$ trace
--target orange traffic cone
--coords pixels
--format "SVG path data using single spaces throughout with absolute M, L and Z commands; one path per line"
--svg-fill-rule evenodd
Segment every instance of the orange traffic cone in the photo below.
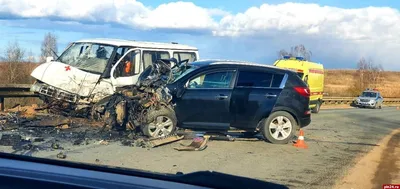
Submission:
M 307 148 L 309 147 L 305 144 L 304 139 L 304 134 L 303 130 L 300 129 L 300 134 L 295 144 L 292 145 L 299 148 Z

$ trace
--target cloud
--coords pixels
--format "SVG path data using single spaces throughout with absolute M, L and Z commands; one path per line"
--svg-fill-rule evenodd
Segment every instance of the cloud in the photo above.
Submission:
M 42 0 L 22 0 L 17 2 L 10 0 L 0 0 L 0 15 L 19 18 L 48 18 L 54 20 L 78 21 L 100 23 L 117 23 L 141 29 L 153 29 L 157 28 L 180 29 L 194 29 L 215 28 L 217 24 L 212 17 L 214 15 L 224 15 L 227 13 L 218 9 L 207 9 L 197 6 L 190 2 L 173 2 L 160 5 L 154 9 L 147 8 L 140 2 L 133 0 L 56 0 L 52 1 Z
M 9 0 L 0 0 L 0 19 L 29 20 L 51 20 L 35 26 L 35 21 L 29 22 L 28 27 L 48 27 L 53 22 L 65 30 L 72 27 L 76 31 L 82 30 L 95 31 L 118 30 L 121 26 L 124 30 L 144 31 L 152 30 L 154 35 L 162 33 L 177 33 L 181 35 L 192 34 L 185 37 L 201 36 L 208 35 L 208 43 L 213 44 L 205 51 L 213 55 L 241 57 L 260 60 L 276 58 L 276 51 L 301 43 L 313 51 L 314 57 L 317 61 L 328 62 L 333 66 L 354 64 L 362 56 L 369 57 L 382 63 L 387 67 L 400 69 L 400 65 L 396 65 L 392 60 L 400 58 L 400 54 L 392 53 L 400 48 L 400 14 L 398 10 L 390 7 L 370 7 L 351 9 L 300 3 L 264 4 L 258 7 L 250 7 L 246 11 L 233 14 L 225 10 L 200 7 L 191 2 L 185 2 L 181 1 L 161 4 L 153 8 L 147 6 L 141 2 L 134 0 L 23 0 L 16 1 Z M 343 61 L 337 64 L 334 59 Z M 207 45 L 201 41 L 201 46 Z M 12 23 L 6 25 L 16 25 Z
M 266 35 L 278 32 L 283 32 L 291 34 L 320 35 L 346 40 L 361 41 L 385 40 L 389 41 L 394 39 L 398 40 L 400 36 L 400 32 L 392 33 L 395 31 L 400 31 L 400 26 L 397 24 L 400 20 L 400 15 L 398 10 L 387 7 L 371 7 L 355 9 L 345 9 L 314 4 L 289 3 L 274 5 L 264 4 L 259 7 L 252 7 L 243 13 L 239 13 L 235 15 L 229 15 L 221 19 L 218 30 L 214 31 L 214 35 L 227 36 L 252 35 L 262 33 Z
M 0 0 L 0 14 L 22 18 L 47 18 L 55 20 L 103 23 L 116 23 L 139 29 L 155 29 L 159 28 L 170 29 L 205 29 L 217 36 L 275 35 L 276 33 L 299 34 L 315 36 L 320 35 L 344 40 L 361 41 L 369 41 L 380 40 L 391 41 L 396 40 L 396 44 L 400 38 L 400 14 L 398 10 L 387 7 L 370 7 L 355 9 L 344 9 L 335 7 L 321 6 L 317 4 L 287 3 L 273 5 L 264 4 L 259 7 L 252 7 L 241 13 L 233 14 L 220 9 L 200 7 L 191 2 L 184 2 L 180 1 L 162 4 L 153 9 L 136 0 L 56 0 L 52 1 L 42 0 L 22 0 L 18 1 L 8 0 Z M 222 17 L 218 20 L 214 20 L 218 16 Z

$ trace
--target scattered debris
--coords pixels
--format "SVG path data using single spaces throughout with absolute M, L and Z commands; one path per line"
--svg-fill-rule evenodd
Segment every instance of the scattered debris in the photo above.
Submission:
M 62 124 L 64 125 L 57 126 L 57 128 L 62 129 L 68 129 L 69 127 L 69 125 L 67 124 Z
M 64 149 L 64 148 L 60 146 L 60 145 L 56 143 L 52 143 L 51 146 L 52 149 L 62 149 L 60 150 Z
M 51 117 L 47 119 L 43 119 L 38 122 L 35 122 L 32 124 L 28 126 L 44 126 L 61 127 L 67 125 L 68 128 L 68 124 L 72 121 L 71 120 L 63 117 Z
M 13 107 L 13 108 L 7 110 L 7 112 L 12 112 L 17 113 L 17 112 L 22 116 L 29 119 L 30 118 L 34 118 L 36 115 L 36 110 L 38 107 L 38 105 L 37 104 L 33 104 L 30 106 L 22 106 L 18 104 L 18 105 Z
M 36 138 L 35 139 L 34 137 L 33 142 L 43 142 L 44 140 L 44 138 L 42 137 L 38 137 Z
M 57 154 L 57 158 L 61 159 L 65 159 L 67 156 L 65 153 L 61 152 Z
M 149 145 L 144 139 L 140 138 L 141 139 L 136 140 L 134 144 L 134 146 L 144 148 L 151 148 Z
M 173 149 L 180 151 L 201 151 L 207 148 L 207 143 L 210 137 L 211 136 L 206 135 L 202 137 L 198 137 L 194 138 L 192 142 L 187 146 L 186 146 L 182 144 L 181 143 L 182 147 L 176 147 Z
M 109 142 L 105 140 L 102 140 L 98 142 L 98 144 L 103 145 L 108 145 L 109 143 Z
M 73 142 L 73 145 L 79 145 L 83 143 L 84 139 L 80 138 L 76 140 Z
M 3 134 L 1 137 L 0 141 L 0 145 L 5 146 L 14 146 L 20 142 L 22 138 L 20 135 L 16 134 Z
M 167 144 L 181 140 L 185 137 L 183 136 L 174 135 L 170 136 L 163 138 L 149 140 L 149 142 L 152 148 Z
M 122 140 L 121 143 L 123 146 L 127 146 L 134 147 L 135 145 L 133 141 L 131 140 Z

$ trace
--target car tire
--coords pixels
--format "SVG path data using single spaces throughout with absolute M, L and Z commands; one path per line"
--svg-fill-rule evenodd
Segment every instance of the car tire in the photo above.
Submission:
M 321 105 L 320 101 L 319 103 L 318 101 L 316 105 L 314 108 L 312 108 L 311 112 L 313 113 L 317 113 L 315 114 L 319 113 Z
M 293 139 L 297 126 L 297 123 L 295 119 L 290 113 L 283 111 L 277 111 L 269 115 L 269 117 L 264 120 L 262 124 L 261 131 L 262 134 L 267 141 L 273 144 L 286 144 Z M 287 126 L 286 123 L 290 123 Z M 277 126 L 280 125 L 280 127 Z M 275 127 L 277 128 L 272 128 Z M 277 131 L 280 130 L 282 131 Z M 278 132 L 277 134 L 275 133 Z
M 175 133 L 176 132 L 177 124 L 177 118 L 174 111 L 169 108 L 168 108 L 163 107 L 158 110 L 150 110 L 147 115 L 147 123 L 143 124 L 141 127 L 142 133 L 146 136 L 150 138 L 159 138 L 171 135 Z

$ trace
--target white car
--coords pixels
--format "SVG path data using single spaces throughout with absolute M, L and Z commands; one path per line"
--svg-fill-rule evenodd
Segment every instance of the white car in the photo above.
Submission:
M 362 93 L 359 97 L 358 96 L 355 102 L 357 106 L 361 108 L 363 107 L 367 107 L 376 109 L 377 108 L 381 109 L 383 104 L 383 98 L 380 93 L 379 91 L 368 89 L 362 92 Z
M 66 101 L 75 104 L 88 104 L 93 102 L 97 102 L 105 97 L 115 93 L 116 88 L 134 85 L 137 83 L 139 75 L 149 66 L 158 59 L 166 59 L 175 58 L 179 62 L 185 60 L 192 62 L 199 59 L 198 48 L 175 43 L 166 43 L 144 42 L 114 39 L 89 39 L 87 40 L 81 40 L 71 43 L 57 59 L 48 58 L 46 62 L 37 67 L 30 75 L 38 80 L 31 86 L 31 91 L 38 93 L 48 99 L 53 100 Z

